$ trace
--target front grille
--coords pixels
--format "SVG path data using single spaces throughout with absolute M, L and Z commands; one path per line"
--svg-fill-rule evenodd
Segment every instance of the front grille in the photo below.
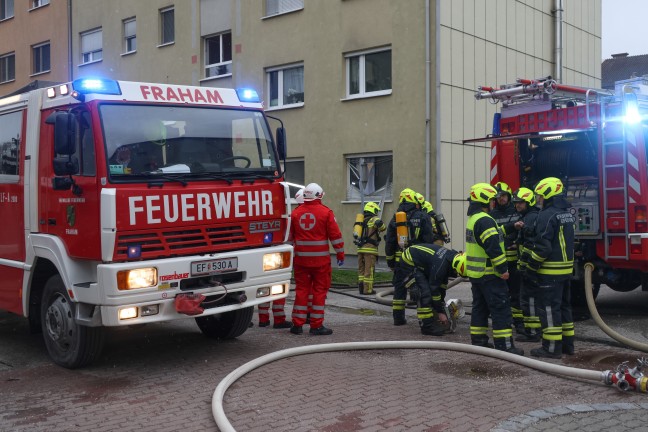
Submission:
M 149 230 L 135 233 L 131 232 L 117 235 L 117 245 L 114 259 L 117 261 L 128 260 L 127 251 L 129 246 L 140 245 L 142 250 L 141 255 L 138 259 L 151 259 L 163 257 L 189 255 L 193 254 L 210 253 L 221 250 L 230 250 L 234 244 L 241 248 L 249 241 L 242 226 L 238 225 L 231 226 L 207 227 L 197 227 L 193 228 Z

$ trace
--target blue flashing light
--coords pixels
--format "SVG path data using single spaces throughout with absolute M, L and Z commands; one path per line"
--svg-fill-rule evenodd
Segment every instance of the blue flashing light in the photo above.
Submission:
M 73 81 L 72 86 L 75 91 L 82 94 L 88 94 L 92 93 L 97 94 L 120 95 L 121 91 L 118 81 L 113 80 L 90 78 L 83 78 Z
M 266 233 L 264 234 L 263 243 L 266 244 L 272 243 L 273 239 L 273 233 Z
M 142 250 L 141 245 L 137 244 L 138 245 L 129 245 L 127 249 L 127 256 L 129 259 L 133 259 L 140 258 L 141 256 L 141 252 Z
M 258 94 L 255 90 L 247 88 L 240 88 L 236 90 L 237 94 L 238 97 L 241 102 L 260 102 L 260 99 Z

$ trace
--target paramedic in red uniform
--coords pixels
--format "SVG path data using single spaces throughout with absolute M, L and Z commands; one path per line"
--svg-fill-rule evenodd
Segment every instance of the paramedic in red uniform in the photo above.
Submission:
M 309 333 L 313 335 L 330 335 L 333 331 L 323 326 L 325 301 L 331 282 L 331 261 L 329 249 L 329 240 L 335 251 L 339 267 L 344 264 L 344 244 L 340 230 L 332 210 L 321 203 L 324 192 L 318 184 L 311 183 L 305 187 L 303 195 L 304 203 L 295 209 L 291 215 L 291 234 L 294 244 L 295 255 L 293 264 L 296 287 L 294 305 L 292 313 L 292 325 L 290 332 L 294 334 L 301 334 L 308 314 L 308 298 L 311 293 L 313 297 L 310 315 L 310 328 Z

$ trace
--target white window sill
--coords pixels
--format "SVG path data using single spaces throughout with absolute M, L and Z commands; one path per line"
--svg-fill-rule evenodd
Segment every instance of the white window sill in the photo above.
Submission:
M 0 82 L 0 85 L 5 84 L 11 83 L 16 81 L 14 80 L 16 79 L 13 79 L 9 80 Z
M 265 16 L 260 19 L 262 20 L 270 19 L 272 18 L 288 14 L 296 12 L 301 11 L 305 8 L 302 7 L 301 8 L 295 9 L 288 11 L 281 12 L 276 14 L 270 15 Z
M 81 67 L 93 64 L 102 62 L 103 59 L 98 59 L 100 60 L 94 60 L 89 62 L 78 64 L 77 67 Z
M 28 12 L 32 12 L 32 11 L 40 9 L 44 7 L 49 6 L 49 2 L 48 4 L 42 5 L 29 9 L 28 8 Z
M 387 96 L 392 94 L 392 90 L 390 89 L 391 90 L 387 90 L 356 95 L 349 96 L 346 98 L 341 99 L 342 102 L 355 100 L 360 99 L 365 99 L 369 98 Z
M 265 111 L 277 111 L 287 109 L 302 108 L 304 105 L 303 101 L 302 103 L 293 104 L 270 107 L 266 108 Z
M 33 77 L 49 73 L 51 72 L 51 69 L 48 70 L 34 73 L 30 75 L 29 76 L 29 77 Z
M 13 14 L 12 16 L 7 17 L 2 19 L 0 19 L 0 23 L 2 23 L 6 21 L 10 20 L 14 18 Z
M 132 55 L 137 53 L 137 50 L 132 50 L 134 51 L 130 51 L 122 53 L 121 54 L 122 57 Z
M 199 82 L 204 82 L 216 80 L 224 78 L 227 78 L 232 76 L 232 73 L 227 73 L 229 74 L 226 74 L 210 77 L 199 80 Z
M 171 41 L 173 42 L 170 42 L 162 44 L 157 45 L 157 48 L 161 48 L 166 47 L 172 45 L 176 44 L 175 43 L 175 41 Z

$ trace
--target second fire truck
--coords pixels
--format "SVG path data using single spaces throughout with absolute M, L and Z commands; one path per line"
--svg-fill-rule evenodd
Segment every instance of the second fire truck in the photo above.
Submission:
M 576 261 L 572 284 L 576 303 L 583 303 L 583 265 L 591 261 L 596 267 L 593 277 L 594 294 L 602 283 L 617 291 L 631 291 L 642 285 L 642 290 L 648 290 L 648 169 L 647 160 L 648 138 L 648 79 L 638 78 L 617 82 L 614 91 L 561 85 L 549 77 L 535 80 L 519 79 L 516 83 L 498 88 L 480 87 L 475 97 L 501 104 L 501 111 L 495 115 L 492 135 L 464 142 L 491 141 L 491 182 L 505 181 L 514 190 L 522 186 L 533 189 L 537 182 L 546 177 L 558 177 L 563 181 L 572 214 L 576 215 Z

